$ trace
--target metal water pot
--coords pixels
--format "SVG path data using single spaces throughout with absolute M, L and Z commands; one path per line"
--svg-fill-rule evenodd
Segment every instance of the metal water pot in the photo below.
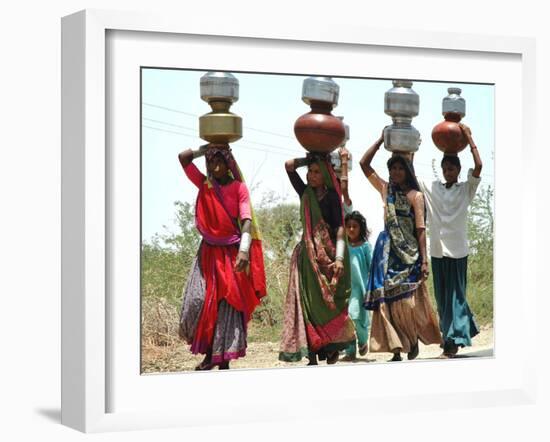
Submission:
M 419 96 L 412 88 L 412 81 L 406 80 L 393 80 L 393 87 L 384 94 L 384 110 L 386 114 L 392 117 L 393 124 L 384 129 L 384 147 L 388 150 L 394 152 L 404 152 L 409 153 L 417 151 L 421 142 L 420 133 L 411 124 L 413 117 L 417 116 L 419 112 Z
M 211 106 L 213 111 L 199 118 L 199 136 L 203 139 L 211 143 L 227 144 L 236 141 L 242 137 L 242 118 L 228 111 L 232 104 L 238 100 L 239 96 L 239 83 L 237 78 L 233 75 L 229 73 L 219 72 L 208 72 L 200 78 L 200 88 L 201 98 Z

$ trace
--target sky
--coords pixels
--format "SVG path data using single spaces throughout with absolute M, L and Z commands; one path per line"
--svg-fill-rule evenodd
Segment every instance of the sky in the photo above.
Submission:
M 187 179 L 178 161 L 178 153 L 189 148 L 195 149 L 206 142 L 198 137 L 199 117 L 211 111 L 210 105 L 200 99 L 200 78 L 206 71 L 142 68 L 142 240 L 149 242 L 156 233 L 175 232 L 175 201 L 194 203 L 198 191 Z M 232 72 L 239 81 L 239 100 L 229 109 L 243 119 L 243 137 L 230 146 L 251 191 L 252 204 L 257 206 L 265 195 L 271 193 L 285 201 L 299 204 L 299 200 L 286 175 L 284 163 L 287 159 L 305 156 L 306 152 L 296 139 L 293 130 L 295 119 L 311 110 L 301 99 L 302 82 L 308 76 Z M 349 191 L 355 210 L 359 210 L 367 219 L 367 223 L 372 232 L 371 244 L 383 227 L 383 207 L 381 198 L 363 174 L 358 163 L 362 155 L 377 139 L 385 126 L 392 123 L 391 118 L 384 113 L 384 93 L 392 87 L 391 79 L 344 78 L 331 77 L 340 87 L 339 103 L 332 111 L 332 115 L 343 116 L 350 129 L 350 138 L 346 146 L 352 155 L 352 168 L 349 174 Z M 466 103 L 466 115 L 462 121 L 470 127 L 483 162 L 482 186 L 494 185 L 494 85 L 414 81 L 412 88 L 420 97 L 420 113 L 411 123 L 421 134 L 422 142 L 414 160 L 417 176 L 426 181 L 434 181 L 433 161 L 440 178 L 441 174 L 439 165 L 442 155 L 432 142 L 431 131 L 443 118 L 441 111 L 442 100 L 447 94 L 447 87 L 460 87 Z M 385 164 L 391 153 L 381 146 L 372 164 L 379 175 L 387 179 L 388 174 Z M 473 167 L 473 160 L 468 147 L 459 154 L 462 164 L 461 179 L 465 179 L 468 168 Z M 204 173 L 204 157 L 194 161 Z M 305 182 L 305 169 L 298 170 Z

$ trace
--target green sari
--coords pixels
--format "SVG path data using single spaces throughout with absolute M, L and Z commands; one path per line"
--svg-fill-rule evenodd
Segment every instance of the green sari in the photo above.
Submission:
M 331 238 L 329 224 L 324 220 L 314 189 L 307 185 L 301 199 L 301 219 L 303 230 L 302 238 L 295 248 L 291 260 L 291 266 L 288 290 L 284 308 L 284 325 L 279 360 L 295 363 L 310 353 L 316 353 L 322 361 L 327 355 L 335 351 L 343 350 L 355 341 L 354 325 L 348 315 L 348 303 L 351 290 L 351 279 L 349 255 L 346 248 L 344 255 L 344 271 L 336 284 L 332 284 L 336 250 L 334 242 Z M 336 190 L 341 200 L 339 186 L 331 166 L 325 160 L 319 163 L 327 188 Z

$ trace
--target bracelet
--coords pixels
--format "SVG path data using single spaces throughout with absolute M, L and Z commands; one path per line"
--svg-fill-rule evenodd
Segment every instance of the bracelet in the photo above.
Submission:
M 348 176 L 346 175 L 344 175 L 340 177 L 340 180 L 345 181 L 349 180 L 348 179 Z
M 246 232 L 245 232 L 241 234 L 241 239 L 239 248 L 239 252 L 243 252 L 248 253 L 251 244 L 252 238 L 250 233 Z
M 343 261 L 344 260 L 345 242 L 343 239 L 338 239 L 336 245 L 336 259 L 339 260 Z

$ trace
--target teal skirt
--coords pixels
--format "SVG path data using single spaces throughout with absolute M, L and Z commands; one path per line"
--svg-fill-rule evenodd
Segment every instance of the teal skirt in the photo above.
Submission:
M 479 329 L 475 321 L 466 299 L 467 275 L 467 257 L 457 259 L 445 257 L 441 258 L 437 258 L 431 257 L 435 297 L 440 320 L 439 323 L 444 343 L 451 344 L 453 343 L 459 347 L 472 346 L 471 339 L 479 333 Z

